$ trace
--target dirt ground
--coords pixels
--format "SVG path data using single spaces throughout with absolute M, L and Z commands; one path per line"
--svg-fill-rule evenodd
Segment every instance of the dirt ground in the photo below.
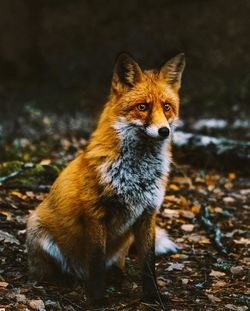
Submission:
M 250 179 L 238 172 L 222 172 L 193 168 L 187 165 L 175 165 L 172 172 L 164 203 L 158 218 L 158 224 L 169 232 L 170 237 L 180 248 L 179 253 L 166 255 L 157 259 L 157 281 L 161 292 L 167 297 L 166 310 L 176 311 L 195 310 L 228 310 L 247 311 L 249 305 L 250 291 L 247 285 L 250 277 L 249 270 L 249 248 Z M 72 287 L 62 284 L 64 286 L 56 286 L 52 284 L 36 284 L 28 282 L 27 267 L 27 255 L 25 247 L 25 226 L 27 217 L 37 204 L 42 201 L 61 167 L 72 158 L 85 141 L 79 141 L 62 138 L 58 144 L 45 148 L 38 156 L 36 147 L 36 156 L 30 156 L 31 150 L 18 156 L 24 160 L 39 163 L 36 167 L 23 169 L 23 162 L 14 162 L 14 168 L 9 169 L 10 163 L 0 165 L 1 176 L 8 175 L 14 171 L 20 170 L 17 176 L 0 182 L 0 262 L 0 310 L 65 310 L 69 311 L 87 310 L 83 288 L 78 284 Z M 132 252 L 126 263 L 127 267 L 126 275 L 123 281 L 115 278 L 113 284 L 107 285 L 107 294 L 110 304 L 105 310 L 163 310 L 161 305 L 146 305 L 140 302 L 140 276 L 136 262 L 136 255 Z M 221 241 L 227 252 L 221 252 L 224 248 L 219 249 L 214 240 L 214 233 L 221 229 Z M 205 220 L 202 216 L 206 208 L 209 214 Z M 206 221 L 210 219 L 210 231 Z

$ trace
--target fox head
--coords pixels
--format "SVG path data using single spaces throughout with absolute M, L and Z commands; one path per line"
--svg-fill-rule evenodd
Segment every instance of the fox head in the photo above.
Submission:
M 165 63 L 159 71 L 154 70 L 142 71 L 137 62 L 128 54 L 123 53 L 118 56 L 114 69 L 111 88 L 110 103 L 111 101 L 113 115 L 120 120 L 114 126 L 117 131 L 124 129 L 133 128 L 141 134 L 149 138 L 162 140 L 167 138 L 173 130 L 179 113 L 179 91 L 181 84 L 181 78 L 185 65 L 185 59 L 184 54 L 179 54 Z

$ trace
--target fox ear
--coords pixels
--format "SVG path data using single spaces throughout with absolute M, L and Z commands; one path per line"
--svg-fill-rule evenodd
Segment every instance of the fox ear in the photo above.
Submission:
M 172 58 L 163 65 L 160 71 L 160 77 L 162 77 L 167 83 L 171 85 L 178 90 L 180 90 L 179 89 L 181 85 L 181 79 L 183 71 L 185 67 L 185 57 L 184 53 L 181 53 Z
M 130 55 L 126 53 L 121 53 L 118 57 L 116 61 L 113 73 L 112 86 L 113 89 L 118 91 L 123 89 L 127 89 L 131 88 L 137 83 L 141 80 L 142 75 L 142 71 L 137 63 Z

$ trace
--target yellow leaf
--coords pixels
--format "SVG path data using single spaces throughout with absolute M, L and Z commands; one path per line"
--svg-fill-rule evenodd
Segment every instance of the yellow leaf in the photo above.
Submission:
M 234 180 L 236 177 L 236 173 L 232 172 L 228 173 L 228 179 L 230 180 Z
M 23 195 L 22 193 L 15 191 L 11 191 L 10 194 L 19 198 L 23 200 L 27 199 L 27 195 Z
M 176 191 L 178 191 L 180 188 L 175 184 L 170 184 L 169 187 L 169 189 Z

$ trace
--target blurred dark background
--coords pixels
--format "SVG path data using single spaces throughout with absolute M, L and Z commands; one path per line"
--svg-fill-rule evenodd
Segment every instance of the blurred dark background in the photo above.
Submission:
M 187 65 L 183 80 L 181 117 L 189 125 L 201 119 L 213 118 L 226 120 L 228 129 L 233 124 L 239 125 L 240 131 L 235 137 L 242 139 L 248 138 L 250 88 L 250 0 L 174 0 L 142 1 L 128 0 L 124 1 L 84 0 L 0 0 L 0 97 L 1 113 L 0 136 L 9 132 L 13 134 L 20 132 L 23 123 L 18 121 L 22 115 L 24 123 L 32 114 L 40 117 L 51 113 L 54 119 L 62 119 L 70 115 L 74 116 L 73 127 L 81 126 L 81 118 L 90 123 L 102 108 L 108 94 L 114 60 L 119 51 L 129 51 L 143 68 L 158 67 L 166 60 L 179 52 L 186 52 Z M 231 135 L 230 131 L 225 134 Z

